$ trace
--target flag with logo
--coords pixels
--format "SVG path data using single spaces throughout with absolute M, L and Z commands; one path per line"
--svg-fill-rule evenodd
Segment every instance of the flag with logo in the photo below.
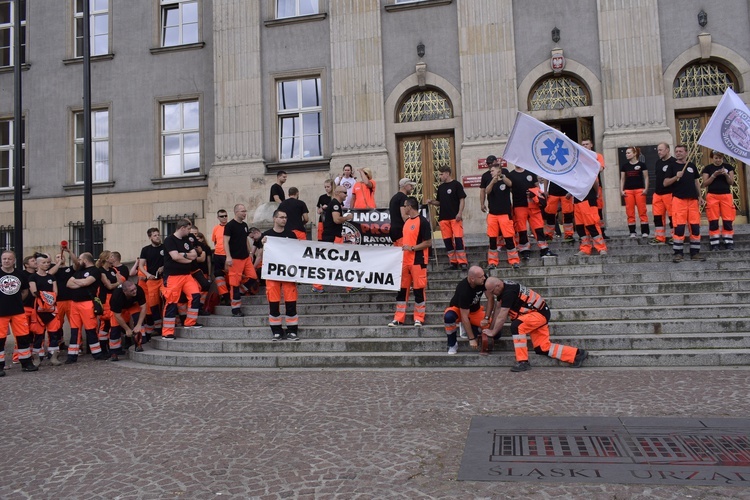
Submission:
M 720 152 L 737 159 L 744 163 L 750 163 L 750 111 L 743 101 L 732 89 L 728 88 L 724 94 L 707 125 L 697 142 L 703 146 Z
M 583 148 L 558 131 L 526 114 L 518 112 L 514 126 L 502 157 L 507 161 L 532 172 L 564 188 L 579 200 L 584 199 L 593 185 L 600 169 L 595 152 Z

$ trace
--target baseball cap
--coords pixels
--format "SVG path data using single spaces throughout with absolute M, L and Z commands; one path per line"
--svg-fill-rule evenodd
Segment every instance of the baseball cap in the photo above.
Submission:
M 497 157 L 494 155 L 489 155 L 486 159 L 486 164 L 489 165 L 493 164 L 496 160 L 497 162 Z
M 410 184 L 412 185 L 416 185 L 416 183 L 408 178 L 402 178 L 399 182 L 399 186 L 400 188 Z

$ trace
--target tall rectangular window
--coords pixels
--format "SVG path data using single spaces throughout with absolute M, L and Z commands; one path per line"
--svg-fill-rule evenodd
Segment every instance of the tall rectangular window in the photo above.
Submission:
M 199 43 L 199 6 L 197 0 L 161 0 L 161 45 L 165 47 L 196 43 Z
M 195 213 L 191 216 L 187 214 L 183 215 L 165 216 L 159 216 L 158 219 L 160 222 L 160 229 L 162 237 L 162 240 L 168 236 L 174 234 L 177 229 L 177 222 L 182 219 L 185 218 L 191 221 L 191 224 L 195 225 Z
M 95 56 L 109 54 L 109 16 L 108 9 L 109 0 L 88 0 L 90 13 L 90 55 Z M 75 4 L 74 20 L 75 30 L 75 57 L 83 57 L 83 39 L 84 27 L 83 20 L 84 0 L 74 0 Z
M 15 169 L 14 162 L 14 120 L 0 120 L 0 189 L 5 188 L 14 188 L 14 173 Z M 21 152 L 22 178 L 26 179 L 23 170 L 25 167 L 25 124 L 22 120 L 21 128 L 22 148 Z
M 161 107 L 162 176 L 167 177 L 195 174 L 200 174 L 200 108 L 198 99 L 190 101 L 163 103 Z
M 4 251 L 8 250 L 12 251 L 15 249 L 14 242 L 15 235 L 14 234 L 14 226 L 0 226 L 0 251 Z
M 78 255 L 86 251 L 85 248 L 85 227 L 83 222 L 70 222 L 69 244 L 71 251 Z M 104 220 L 99 221 L 93 221 L 93 255 L 95 259 L 100 255 L 104 248 L 103 241 L 103 232 Z
M 91 112 L 92 126 L 92 182 L 106 182 L 110 180 L 109 145 L 109 114 L 108 110 L 97 110 Z M 74 145 L 75 151 L 75 183 L 84 183 L 84 116 L 82 112 L 77 112 L 75 115 Z
M 318 0 L 277 0 L 276 18 L 278 19 L 301 16 L 317 14 L 319 13 L 319 4 Z
M 279 142 L 279 160 L 300 160 L 318 158 L 322 158 L 322 111 L 321 78 L 308 78 L 295 80 L 281 81 L 277 83 Z
M 21 23 L 21 63 L 26 63 L 26 0 L 14 1 L 16 0 L 0 0 L 0 67 L 14 66 L 15 20 L 15 6 L 20 5 Z

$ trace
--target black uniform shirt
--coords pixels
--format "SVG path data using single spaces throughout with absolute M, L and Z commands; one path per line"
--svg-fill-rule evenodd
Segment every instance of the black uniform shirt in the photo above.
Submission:
M 467 309 L 471 312 L 477 311 L 480 307 L 481 298 L 485 291 L 484 286 L 479 286 L 475 288 L 472 288 L 468 281 L 468 278 L 464 278 L 457 286 L 454 294 L 450 302 L 450 306 L 454 306 L 460 309 Z
M 439 221 L 454 220 L 458 213 L 460 206 L 460 201 L 467 197 L 461 183 L 454 179 L 454 180 L 441 184 L 438 188 L 437 195 L 437 199 L 440 203 Z
M 192 272 L 192 263 L 181 263 L 173 260 L 170 255 L 170 252 L 175 250 L 180 254 L 186 253 L 190 251 L 194 248 L 191 243 L 190 237 L 179 238 L 172 234 L 165 239 L 164 244 L 165 255 L 164 274 L 165 278 L 169 276 L 188 275 Z
M 7 317 L 24 313 L 22 294 L 23 290 L 28 290 L 28 281 L 21 271 L 17 269 L 9 273 L 0 268 L 0 291 L 3 295 L 0 295 L 0 317 Z
M 232 259 L 245 259 L 249 258 L 248 241 L 249 229 L 247 225 L 244 221 L 238 223 L 236 219 L 231 219 L 224 227 L 224 237 L 229 237 L 229 246 L 228 250 L 231 255 Z
M 695 180 L 699 178 L 698 170 L 692 162 L 688 162 L 686 166 L 675 161 L 670 167 L 668 172 L 667 177 L 675 177 L 685 166 L 685 171 L 681 178 L 671 186 L 674 186 L 673 192 L 673 196 L 682 199 L 698 199 L 698 195 L 695 184 Z
M 538 180 L 536 174 L 526 171 L 519 172 L 514 169 L 505 175 L 512 181 L 512 199 L 514 207 L 528 207 L 528 200 L 527 191 L 537 186 Z

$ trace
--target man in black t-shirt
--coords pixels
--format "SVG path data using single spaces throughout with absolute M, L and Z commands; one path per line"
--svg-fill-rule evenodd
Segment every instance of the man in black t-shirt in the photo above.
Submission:
M 703 187 L 707 188 L 705 213 L 709 224 L 710 251 L 716 251 L 720 249 L 721 238 L 726 249 L 734 250 L 733 239 L 733 223 L 736 213 L 731 187 L 735 181 L 735 168 L 724 161 L 724 156 L 721 152 L 713 150 L 711 154 L 712 163 L 705 166 L 702 171 Z M 722 218 L 722 228 L 719 227 L 719 218 Z
M 441 183 L 438 189 L 436 199 L 427 201 L 428 204 L 439 206 L 439 221 L 441 233 L 450 262 L 449 269 L 454 269 L 468 270 L 468 264 L 463 239 L 463 213 L 466 195 L 461 183 L 452 178 L 452 169 L 448 166 L 443 166 L 438 169 Z
M 492 277 L 486 280 L 485 287 L 494 299 L 492 303 L 492 308 L 488 307 L 489 325 L 482 331 L 482 335 L 491 338 L 498 338 L 506 321 L 510 317 L 515 351 L 516 363 L 511 369 L 512 373 L 531 370 L 528 358 L 528 340 L 530 336 L 535 353 L 572 364 L 574 368 L 579 368 L 588 355 L 585 350 L 561 344 L 551 343 L 549 337 L 549 329 L 550 309 L 542 297 L 532 290 L 512 281 L 505 281 Z
M 286 227 L 300 240 L 307 240 L 305 226 L 309 220 L 309 211 L 305 202 L 299 200 L 299 190 L 295 187 L 290 187 L 288 191 L 289 197 L 280 204 L 278 209 L 285 213 L 287 217 Z
M 402 178 L 399 182 L 399 190 L 391 199 L 389 203 L 390 230 L 389 235 L 394 246 L 401 246 L 402 233 L 404 225 L 404 219 L 402 213 L 402 208 L 406 199 L 410 196 L 416 183 L 407 178 Z
M 296 282 L 270 280 L 266 279 L 266 294 L 269 305 L 269 320 L 273 341 L 281 340 L 283 336 L 282 321 L 280 309 L 280 303 L 283 295 L 285 306 L 285 320 L 287 328 L 287 340 L 298 340 L 298 322 L 297 307 L 298 291 Z M 274 212 L 273 217 L 274 226 L 263 233 L 263 243 L 267 243 L 267 238 L 282 238 L 299 239 L 288 227 L 288 215 L 280 209 Z
M 670 146 L 666 143 L 662 142 L 657 147 L 657 154 L 659 157 L 654 166 L 655 178 L 654 192 L 652 198 L 652 210 L 655 229 L 655 238 L 648 242 L 653 245 L 661 245 L 666 244 L 666 218 L 669 214 L 669 225 L 673 233 L 672 208 L 671 209 L 673 186 L 665 186 L 664 181 L 671 165 L 677 160 L 670 155 Z
M 284 171 L 279 171 L 277 174 L 277 179 L 275 183 L 271 185 L 270 192 L 270 197 L 269 201 L 272 202 L 280 203 L 285 200 L 283 185 L 287 179 L 287 173 Z
M 113 291 L 110 301 L 110 309 L 112 313 L 110 321 L 111 330 L 110 341 L 111 361 L 118 361 L 120 356 L 129 346 L 123 346 L 122 334 L 123 330 L 128 343 L 132 337 L 135 344 L 135 350 L 139 352 L 143 350 L 142 345 L 142 328 L 147 308 L 145 292 L 131 281 L 126 281 Z M 135 324 L 131 329 L 130 324 L 131 317 L 135 320 Z
M 196 240 L 190 234 L 191 222 L 187 219 L 180 219 L 176 225 L 176 231 L 164 240 L 164 276 L 162 293 L 166 302 L 163 322 L 162 337 L 166 339 L 175 339 L 174 334 L 179 301 L 182 293 L 189 299 L 189 304 L 185 320 L 183 324 L 183 328 L 198 328 L 203 327 L 197 321 L 200 304 L 200 287 L 192 275 L 192 264 L 199 256 L 194 244 Z
M 152 335 L 162 336 L 162 302 L 161 293 L 162 281 L 161 277 L 164 266 L 164 250 L 159 229 L 153 227 L 147 230 L 147 234 L 150 240 L 150 244 L 142 248 L 139 258 L 138 265 L 139 286 L 145 291 L 147 302 L 147 315 L 144 321 L 144 331 L 147 343 Z
M 690 223 L 690 250 L 691 260 L 700 261 L 706 260 L 700 254 L 700 212 L 699 201 L 704 202 L 700 195 L 699 172 L 695 165 L 687 160 L 687 150 L 685 145 L 676 145 L 675 150 L 676 162 L 669 167 L 664 182 L 665 187 L 673 186 L 672 206 L 674 227 L 673 248 L 674 253 L 673 262 L 683 262 L 685 226 Z
M 485 186 L 487 200 L 489 207 L 489 212 L 487 216 L 487 235 L 489 239 L 488 260 L 488 270 L 495 269 L 499 264 L 498 240 L 501 235 L 507 251 L 508 262 L 514 270 L 520 267 L 519 255 L 514 242 L 515 230 L 512 218 L 511 183 L 507 176 L 508 170 L 502 168 L 498 160 L 491 163 L 489 180 Z M 494 156 L 488 157 L 488 163 Z
M 70 319 L 71 333 L 67 359 L 64 363 L 69 364 L 77 362 L 82 338 L 81 329 L 85 331 L 87 343 L 92 356 L 97 360 L 108 359 L 103 355 L 97 332 L 97 320 L 94 310 L 94 299 L 97 294 L 101 277 L 101 270 L 95 266 L 95 261 L 91 253 L 84 253 L 79 256 L 80 268 L 67 282 L 67 286 L 71 291 L 72 301 Z
M 230 288 L 232 317 L 238 317 L 244 316 L 241 310 L 241 296 L 240 285 L 244 286 L 250 290 L 257 281 L 257 275 L 250 256 L 249 228 L 244 221 L 247 215 L 247 210 L 243 204 L 236 204 L 234 208 L 234 218 L 225 225 L 224 232 L 224 246 L 226 254 L 226 272 L 228 284 Z
M 3 251 L 0 257 L 0 319 L 0 377 L 5 376 L 4 368 L 5 364 L 5 344 L 9 329 L 12 328 L 23 371 L 35 371 L 39 369 L 31 362 L 31 346 L 32 336 L 29 330 L 28 318 L 24 311 L 23 300 L 29 293 L 29 287 L 28 282 L 24 276 L 19 270 L 15 269 L 16 259 L 15 253 L 11 251 Z
M 484 313 L 484 309 L 480 302 L 483 294 L 490 300 L 491 296 L 486 293 L 485 286 L 486 275 L 480 266 L 472 266 L 468 271 L 468 276 L 459 282 L 448 307 L 444 313 L 444 323 L 448 345 L 448 354 L 456 354 L 458 350 L 457 337 L 461 325 L 469 338 L 469 343 L 472 348 L 477 349 L 478 345 L 477 341 L 480 334 L 480 327 L 486 327 L 488 323 Z

